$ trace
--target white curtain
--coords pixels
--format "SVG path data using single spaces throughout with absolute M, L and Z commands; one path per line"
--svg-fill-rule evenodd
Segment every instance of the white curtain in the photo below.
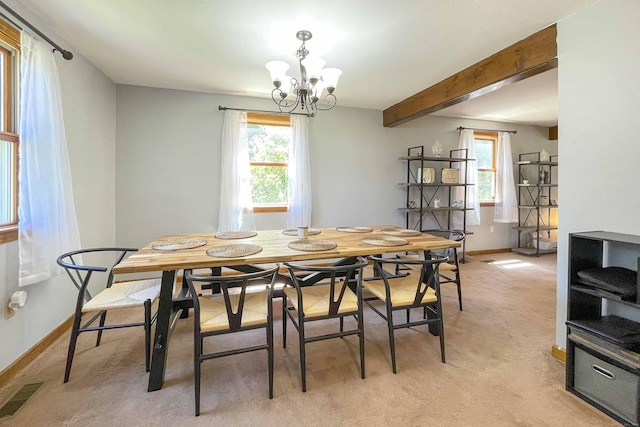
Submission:
M 312 207 L 311 178 L 309 151 L 309 131 L 308 116 L 292 115 L 291 118 L 292 140 L 290 152 L 288 168 L 289 198 L 290 204 L 287 216 L 287 227 L 292 228 L 300 226 L 311 226 L 311 211 Z
M 513 162 L 511 150 L 510 136 L 508 132 L 498 132 L 498 143 L 496 173 L 496 200 L 494 212 L 494 222 L 501 223 L 513 223 L 518 222 L 518 204 L 515 187 L 513 172 Z
M 20 137 L 19 230 L 19 285 L 24 286 L 43 281 L 62 273 L 56 263 L 56 258 L 63 253 L 81 248 L 74 203 L 62 108 L 61 87 L 53 53 L 47 45 L 22 32 L 21 37 L 21 84 L 19 133 Z
M 222 135 L 221 182 L 219 218 L 219 231 L 226 231 L 255 230 L 255 224 L 253 216 L 253 207 L 251 195 L 249 155 L 247 131 L 247 116 L 246 112 L 227 110 L 225 114 Z
M 478 181 L 477 162 L 475 161 L 460 163 L 460 181 L 464 182 L 465 172 L 467 185 L 466 190 L 466 199 L 465 201 L 466 207 L 473 210 L 467 211 L 466 224 L 467 226 L 480 224 L 480 206 L 478 192 Z M 467 158 L 476 159 L 475 140 L 473 130 L 467 129 L 462 129 L 460 134 L 459 149 L 467 149 Z M 454 212 L 453 219 L 453 223 L 456 228 L 462 228 L 463 224 L 463 217 L 461 212 Z M 454 201 L 459 201 L 464 199 L 464 187 L 454 187 Z

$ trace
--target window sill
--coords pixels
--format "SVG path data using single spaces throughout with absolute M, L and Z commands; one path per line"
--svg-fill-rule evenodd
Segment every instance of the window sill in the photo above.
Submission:
M 256 213 L 269 213 L 288 212 L 288 206 L 254 206 L 253 208 L 253 212 Z
M 0 228 L 0 244 L 8 243 L 14 241 L 18 240 L 18 227 L 16 226 L 10 226 L 8 227 Z
M 495 206 L 495 202 L 480 202 L 480 207 L 493 207 Z

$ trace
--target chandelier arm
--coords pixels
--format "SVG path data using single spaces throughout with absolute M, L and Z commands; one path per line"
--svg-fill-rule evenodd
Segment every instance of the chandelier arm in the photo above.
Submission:
M 297 107 L 300 101 L 298 96 L 294 101 L 289 101 L 281 96 L 282 92 L 276 87 L 272 92 L 272 99 L 278 106 L 280 112 L 286 113 L 290 113 L 294 111 Z M 277 93 L 277 98 L 276 96 Z
M 337 103 L 337 99 L 335 95 L 333 94 L 327 94 L 324 98 L 325 103 L 326 102 L 330 104 L 326 107 L 322 107 L 314 103 L 317 109 L 318 110 L 322 111 L 326 111 L 331 109 L 335 107 Z
M 318 110 L 317 105 L 314 101 L 314 103 L 308 104 L 306 109 L 308 117 L 314 117 Z

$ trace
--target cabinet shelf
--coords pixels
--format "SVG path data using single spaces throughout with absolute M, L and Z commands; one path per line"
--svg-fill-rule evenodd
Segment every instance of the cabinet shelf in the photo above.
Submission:
M 518 208 L 525 209 L 529 209 L 548 208 L 558 208 L 558 205 L 549 205 L 547 204 L 543 205 L 539 204 L 537 205 L 519 205 Z
M 632 296 L 623 299 L 620 295 L 583 280 L 578 274 L 582 270 L 602 268 L 608 266 L 628 266 L 633 262 L 636 271 L 640 261 L 640 236 L 595 231 L 583 233 L 570 233 L 569 238 L 569 252 L 566 335 L 567 339 L 566 378 L 566 389 L 582 399 L 625 425 L 639 426 L 640 420 L 640 314 L 640 298 Z
M 442 206 L 438 208 L 426 206 L 422 208 L 398 208 L 399 211 L 404 212 L 419 213 L 422 211 L 469 211 L 474 209 L 468 208 L 450 207 Z
M 530 160 L 521 160 L 516 163 L 516 164 L 521 165 L 532 165 L 553 166 L 558 166 L 558 162 L 556 161 L 550 161 Z M 531 153 L 524 153 L 527 154 L 533 154 Z
M 404 188 L 406 196 L 405 206 L 397 209 L 405 216 L 406 228 L 419 230 L 430 229 L 448 229 L 457 228 L 466 233 L 467 212 L 474 209 L 465 206 L 470 185 L 467 175 L 466 163 L 475 159 L 468 158 L 468 149 L 462 149 L 450 150 L 447 157 L 423 156 L 425 146 L 415 146 L 407 149 L 407 155 L 397 158 L 406 163 L 406 181 L 397 185 Z M 444 172 L 445 169 L 458 169 L 458 179 L 447 179 L 449 171 Z M 425 169 L 429 169 L 429 181 L 435 181 L 426 183 L 421 182 Z M 453 225 L 454 212 L 459 212 L 455 218 L 461 218 L 462 225 Z M 462 261 L 465 257 L 465 240 L 462 244 Z M 441 183 L 444 174 L 446 181 L 455 181 L 451 183 Z
M 557 175 L 557 155 L 550 156 L 549 160 L 543 161 L 539 152 L 520 154 L 517 162 L 519 182 L 527 180 L 527 183 L 520 183 L 516 185 L 518 202 L 518 226 L 513 228 L 518 229 L 517 246 L 514 251 L 522 254 L 538 256 L 547 253 L 556 253 L 555 249 L 544 250 L 552 245 L 547 238 L 543 243 L 540 232 L 547 232 L 547 237 L 551 237 L 550 231 L 557 230 L 557 225 L 552 224 L 552 212 L 558 208 L 557 199 L 557 190 L 558 184 L 554 181 Z M 526 234 L 524 240 L 522 234 L 529 231 L 530 235 Z
M 558 251 L 555 249 L 543 249 L 533 248 L 523 247 L 519 247 L 517 248 L 512 248 L 512 252 L 519 253 L 525 255 L 529 255 L 548 254 L 555 253 Z
M 425 187 L 459 187 L 470 186 L 473 184 L 457 183 L 398 183 L 399 186 L 418 187 L 422 186 Z
M 470 161 L 475 160 L 470 158 L 450 157 L 430 157 L 408 156 L 398 157 L 399 160 L 412 161 L 438 162 L 466 162 Z
M 548 231 L 557 230 L 559 226 L 555 225 L 542 225 L 538 227 L 536 226 L 514 226 L 513 229 L 523 231 Z
M 581 283 L 577 282 L 570 285 L 570 290 L 573 291 L 579 292 L 599 298 L 603 298 L 609 300 L 614 301 L 617 303 L 630 306 L 636 308 L 640 309 L 640 303 L 624 300 L 618 295 L 607 291 L 602 289 L 597 289 Z

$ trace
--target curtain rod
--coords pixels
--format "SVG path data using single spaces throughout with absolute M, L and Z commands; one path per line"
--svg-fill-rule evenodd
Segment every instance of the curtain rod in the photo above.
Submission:
M 26 20 L 6 5 L 4 2 L 0 1 L 0 6 L 37 34 L 54 47 L 53 52 L 59 51 L 64 59 L 69 60 L 73 59 L 73 54 L 69 51 L 62 48 L 45 35 Z M 22 28 L 14 22 L 8 17 L 4 14 L 0 12 L 0 16 L 5 18 L 19 29 L 22 30 Z
M 510 133 L 517 134 L 517 130 L 505 130 L 485 129 L 473 128 L 463 127 L 461 126 L 457 128 L 458 131 L 466 129 L 473 130 L 489 132 L 505 132 Z
M 226 107 L 219 105 L 218 109 L 221 111 L 231 110 L 234 111 L 241 111 L 250 112 L 263 113 L 281 115 L 299 115 L 309 117 L 307 114 L 301 113 L 288 113 L 277 111 L 260 110 L 252 109 L 242 109 L 238 108 Z

